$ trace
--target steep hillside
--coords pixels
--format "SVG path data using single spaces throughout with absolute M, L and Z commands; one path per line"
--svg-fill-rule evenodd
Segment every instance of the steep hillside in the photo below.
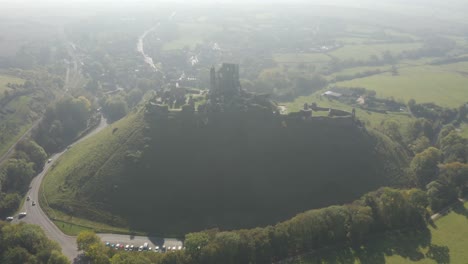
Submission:
M 356 125 L 351 118 L 311 118 L 306 120 L 270 114 L 256 111 L 211 113 L 207 115 L 180 112 L 161 117 L 141 109 L 113 125 L 95 137 L 72 148 L 61 159 L 44 181 L 45 196 L 50 206 L 72 215 L 160 234 L 178 234 L 214 227 L 226 229 L 250 227 L 273 224 L 308 209 L 349 202 L 366 192 L 381 186 L 390 184 L 401 175 L 401 170 L 406 167 L 406 154 L 388 139 L 379 134 Z

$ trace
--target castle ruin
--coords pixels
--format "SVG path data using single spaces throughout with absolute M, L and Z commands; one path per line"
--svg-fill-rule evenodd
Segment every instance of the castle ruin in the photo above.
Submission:
M 241 88 L 239 77 L 239 65 L 227 63 L 223 63 L 220 69 L 216 73 L 216 70 L 213 65 L 210 71 L 210 90 L 213 95 L 217 96 L 232 97 L 240 94 Z

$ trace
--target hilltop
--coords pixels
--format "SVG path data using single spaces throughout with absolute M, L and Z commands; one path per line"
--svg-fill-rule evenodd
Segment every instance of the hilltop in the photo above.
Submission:
M 392 184 L 400 176 L 407 165 L 404 151 L 385 136 L 366 128 L 351 116 L 341 117 L 311 117 L 303 114 L 281 115 L 275 108 L 275 104 L 265 97 L 246 93 L 241 90 L 236 82 L 225 82 L 221 79 L 215 79 L 210 93 L 205 96 L 206 103 L 201 103 L 195 112 L 193 95 L 181 110 L 175 110 L 164 104 L 164 96 L 157 95 L 140 108 L 94 137 L 70 149 L 46 178 L 43 186 L 46 199 L 50 207 L 70 215 L 159 234 L 178 234 L 215 227 L 224 229 L 245 228 L 272 224 L 289 218 L 300 212 L 329 205 L 349 202 L 380 186 Z

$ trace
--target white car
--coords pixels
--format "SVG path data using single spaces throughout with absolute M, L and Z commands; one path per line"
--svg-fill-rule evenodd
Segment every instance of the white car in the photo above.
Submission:
M 12 216 L 8 217 L 5 219 L 8 221 L 13 221 L 14 219 L 14 217 L 10 217 Z
M 19 215 L 19 217 L 24 217 L 28 214 L 25 212 L 20 212 Z
M 50 163 L 52 160 L 53 159 L 48 159 L 48 163 Z
M 141 251 L 139 252 L 143 251 L 143 246 L 140 246 L 138 249 L 138 251 Z
M 128 244 L 125 246 L 125 250 L 128 251 L 130 246 Z

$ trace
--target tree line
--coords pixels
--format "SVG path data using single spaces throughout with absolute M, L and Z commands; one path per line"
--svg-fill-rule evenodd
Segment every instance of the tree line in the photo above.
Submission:
M 0 217 L 3 218 L 9 216 L 16 211 L 20 204 L 22 195 L 27 192 L 27 187 L 34 176 L 41 171 L 47 158 L 47 155 L 43 148 L 33 141 L 31 140 L 24 140 L 17 144 L 14 155 L 4 163 L 0 170 Z
M 34 131 L 33 136 L 37 143 L 45 149 L 47 153 L 53 153 L 73 141 L 79 134 L 81 132 L 86 129 L 92 114 L 91 103 L 86 97 L 82 96 L 76 98 L 71 97 L 59 101 L 54 105 L 47 108 L 43 118 L 35 131 Z
M 89 232 L 81 233 L 77 239 L 78 247 L 95 263 L 244 263 L 268 263 L 328 246 L 343 245 L 358 247 L 364 243 L 371 235 L 387 231 L 407 228 L 424 229 L 428 218 L 428 213 L 426 209 L 428 202 L 425 192 L 417 189 L 400 190 L 389 188 L 382 188 L 376 191 L 368 193 L 353 203 L 340 206 L 331 206 L 326 208 L 311 210 L 297 215 L 289 220 L 268 227 L 227 231 L 222 231 L 214 229 L 194 233 L 190 233 L 185 236 L 185 251 L 163 254 L 143 254 L 121 251 L 116 251 L 106 248 L 98 237 Z
M 61 249 L 58 243 L 52 241 L 47 238 L 43 230 L 39 226 L 20 223 L 15 225 L 0 221 L 0 263 L 5 264 L 33 263 L 38 264 L 67 264 L 71 262 L 61 253 Z

